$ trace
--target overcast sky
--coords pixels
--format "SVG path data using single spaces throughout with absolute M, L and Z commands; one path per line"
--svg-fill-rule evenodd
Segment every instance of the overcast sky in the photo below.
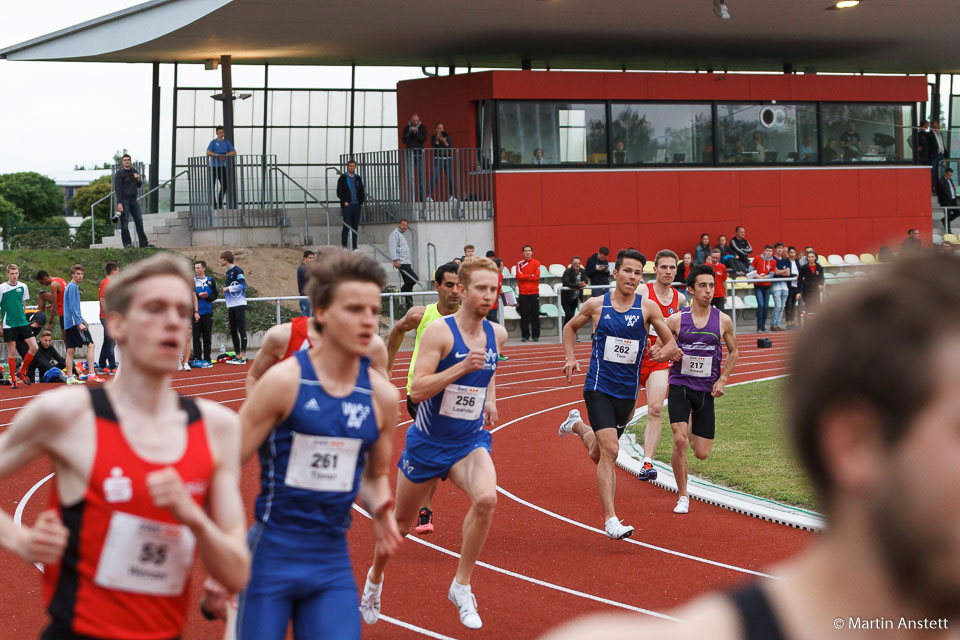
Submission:
M 109 161 L 117 150 L 125 148 L 137 159 L 149 162 L 152 65 L 54 62 L 14 62 L 0 60 L 0 173 L 31 170 L 55 177 L 71 171 L 75 165 L 93 165 Z M 140 3 L 127 0 L 45 0 L 41 3 L 4 1 L 0 22 L 0 48 L 20 43 Z M 322 78 L 304 68 L 271 69 L 271 85 L 301 86 L 301 76 L 309 79 L 310 86 L 349 86 L 349 69 L 331 67 Z M 169 177 L 170 153 L 172 65 L 161 65 L 161 178 Z M 388 68 L 368 69 L 357 72 L 357 86 L 380 88 L 393 87 L 398 79 L 420 76 L 418 69 Z M 200 66 L 180 67 L 181 84 L 218 86 L 220 71 L 203 72 Z M 234 85 L 242 86 L 246 78 L 262 86 L 262 69 L 239 66 L 234 68 Z

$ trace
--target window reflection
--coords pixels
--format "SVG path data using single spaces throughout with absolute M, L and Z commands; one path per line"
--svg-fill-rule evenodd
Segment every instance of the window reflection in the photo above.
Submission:
M 611 135 L 613 142 L 611 161 L 612 165 L 709 163 L 713 161 L 711 110 L 710 105 L 656 104 L 615 104 L 611 105 Z
M 724 103 L 717 106 L 717 117 L 720 163 L 816 163 L 818 159 L 816 144 L 817 135 L 816 114 L 816 104 L 734 104 Z
M 500 151 L 499 149 L 500 166 L 523 165 L 607 164 L 606 118 L 604 104 L 499 102 L 498 109 Z
M 823 104 L 822 108 L 824 132 L 828 150 L 824 149 L 824 162 L 893 162 L 913 159 L 913 149 L 910 143 L 910 125 L 912 121 L 912 110 L 910 106 L 877 104 Z

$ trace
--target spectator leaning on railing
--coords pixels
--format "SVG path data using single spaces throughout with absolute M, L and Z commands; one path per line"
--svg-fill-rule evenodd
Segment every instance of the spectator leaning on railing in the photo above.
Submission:
M 412 267 L 411 252 L 404 234 L 408 228 L 408 223 L 407 219 L 401 219 L 388 238 L 388 251 L 394 267 L 399 270 L 402 281 L 401 292 L 411 293 L 419 278 Z M 404 296 L 403 304 L 408 311 L 413 305 L 412 296 Z
M 773 296 L 775 305 L 773 313 L 771 317 L 770 331 L 781 331 L 785 330 L 782 323 L 789 287 L 786 281 L 774 282 L 771 288 L 771 295 Z M 782 242 L 777 242 L 774 246 L 774 255 L 775 269 L 774 273 L 776 278 L 786 278 L 791 276 L 790 261 L 786 255 L 786 248 Z
M 224 196 L 227 191 L 228 173 L 228 156 L 236 156 L 237 152 L 232 143 L 225 139 L 225 130 L 223 126 L 217 126 L 215 130 L 216 138 L 209 143 L 205 154 L 211 158 L 210 163 L 213 178 L 212 183 L 219 183 L 217 202 L 217 208 L 222 209 Z
M 797 277 L 799 273 L 800 265 L 797 256 L 797 250 L 793 245 L 787 248 L 787 255 L 789 263 L 790 275 L 793 279 L 788 285 L 788 295 L 786 304 L 785 313 L 788 329 L 796 325 L 797 289 Z
M 726 289 L 726 281 L 728 277 L 728 271 L 725 265 L 721 261 L 722 251 L 718 248 L 713 248 L 710 258 L 710 264 L 715 274 L 714 295 L 711 301 L 711 306 L 716 307 L 722 311 L 725 307 Z
M 754 289 L 757 302 L 757 331 L 762 333 L 768 331 L 765 326 L 769 307 L 768 308 L 771 282 L 754 282 Z M 752 265 L 755 274 L 751 273 L 755 280 L 765 280 L 774 277 L 776 264 L 773 258 L 773 249 L 772 245 L 766 245 L 762 254 L 754 258 Z
M 596 254 L 590 256 L 585 265 L 585 272 L 591 286 L 605 286 L 609 285 L 609 264 L 608 260 L 609 250 L 606 246 L 601 246 Z M 591 289 L 591 297 L 603 296 L 607 291 L 606 289 Z
M 586 286 L 586 271 L 581 265 L 581 260 L 579 256 L 573 256 L 571 259 L 570 267 L 566 269 L 562 275 L 562 285 L 564 288 L 561 292 L 561 302 L 564 313 L 563 325 L 564 325 L 572 319 L 576 312 L 578 304 L 581 300 L 581 292 Z
M 730 241 L 729 248 L 730 252 L 733 254 L 733 258 L 728 265 L 728 269 L 732 270 L 736 276 L 745 275 L 750 264 L 749 254 L 753 252 L 752 247 L 745 237 L 745 228 L 739 225 L 736 229 L 736 236 Z
M 540 273 L 540 262 L 533 258 L 533 250 L 531 245 L 527 244 L 522 247 L 522 258 L 516 266 L 516 277 L 518 281 L 518 311 L 520 316 L 521 334 L 521 342 L 527 342 L 531 337 L 535 343 L 539 341 L 540 327 L 539 293 Z
M 796 301 L 802 300 L 805 314 L 814 312 L 820 301 L 820 295 L 824 289 L 824 272 L 822 266 L 817 262 L 818 256 L 814 250 L 809 249 L 806 254 L 806 264 L 800 267 L 797 280 L 797 288 Z

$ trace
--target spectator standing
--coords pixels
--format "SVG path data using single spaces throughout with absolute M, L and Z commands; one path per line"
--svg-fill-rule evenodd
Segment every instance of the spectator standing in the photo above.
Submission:
M 797 278 L 800 268 L 800 264 L 797 258 L 797 250 L 793 245 L 787 248 L 787 255 L 790 267 L 790 274 L 793 279 L 788 285 L 788 295 L 786 303 L 785 313 L 788 329 L 796 326 L 797 286 Z
M 707 262 L 711 252 L 710 235 L 705 233 L 701 235 L 699 244 L 696 247 L 693 259 L 693 265 L 699 265 Z
M 418 281 L 418 275 L 413 269 L 410 249 L 404 234 L 408 228 L 408 223 L 407 219 L 401 219 L 388 238 L 388 249 L 389 255 L 395 269 L 399 270 L 402 282 L 400 291 L 406 293 L 412 292 L 415 285 Z M 413 306 L 413 296 L 403 296 L 403 303 L 407 311 Z
M 677 289 L 682 292 L 686 290 L 686 277 L 693 265 L 693 258 L 691 253 L 684 253 L 682 262 L 678 265 L 677 272 L 673 285 Z M 710 257 L 711 250 L 707 256 L 707 262 L 709 263 Z
M 818 256 L 814 250 L 810 249 L 806 254 L 807 263 L 798 270 L 796 301 L 802 300 L 805 308 L 804 313 L 813 313 L 820 302 L 820 298 L 824 288 L 824 274 L 822 266 L 817 262 Z
M 764 282 L 754 281 L 754 287 L 757 303 L 757 331 L 762 333 L 768 331 L 765 326 L 769 308 L 770 282 Z M 775 274 L 776 264 L 773 258 L 773 249 L 772 245 L 766 245 L 762 254 L 754 258 L 752 265 L 756 272 L 755 280 L 771 279 Z
M 32 382 L 27 376 L 27 370 L 38 348 L 34 333 L 27 320 L 25 312 L 25 304 L 29 297 L 28 287 L 19 281 L 19 267 L 11 263 L 6 267 L 7 281 L 0 285 L 0 313 L 2 320 L 3 338 L 7 348 L 7 358 L 11 387 L 16 389 L 18 379 L 29 386 Z M 16 343 L 19 339 L 27 343 L 28 351 L 22 358 L 21 369 L 16 370 L 15 354 Z
M 341 206 L 342 227 L 341 242 L 343 248 L 357 250 L 357 233 L 361 218 L 361 208 L 365 200 L 365 188 L 362 178 L 356 173 L 357 163 L 352 159 L 347 162 L 346 172 L 340 175 L 337 185 L 337 196 Z
M 307 282 L 309 281 L 309 269 L 315 259 L 315 253 L 310 250 L 305 250 L 300 264 L 297 269 L 297 278 L 298 294 L 301 296 L 308 296 L 306 289 Z M 309 297 L 299 301 L 299 305 L 302 316 L 312 316 L 310 305 Z
M 245 315 L 247 302 L 246 295 L 247 284 L 243 270 L 235 264 L 235 258 L 233 253 L 228 250 L 222 253 L 220 257 L 220 264 L 227 269 L 225 276 L 224 299 L 228 314 L 228 324 L 233 344 L 235 356 L 227 363 L 241 365 L 246 363 L 247 336 L 245 325 Z
M 197 301 L 196 317 L 192 329 L 192 348 L 194 356 L 194 362 L 188 364 L 193 367 L 208 368 L 212 366 L 211 360 L 213 313 L 213 302 L 218 296 L 217 286 L 213 278 L 206 274 L 206 261 L 200 260 L 194 263 L 194 282 Z
M 937 148 L 936 142 L 933 138 L 929 120 L 925 119 L 921 121 L 920 126 L 915 135 L 915 146 L 918 162 L 923 165 L 931 166 L 931 186 L 935 192 L 938 177 L 934 160 Z
M 140 247 L 152 247 L 147 238 L 144 230 L 142 218 L 143 214 L 138 201 L 139 189 L 143 184 L 140 175 L 131 168 L 133 158 L 128 154 L 124 154 L 121 159 L 121 167 L 114 175 L 113 183 L 118 210 L 120 214 L 121 239 L 124 249 L 132 246 L 131 238 L 128 227 L 129 219 L 133 218 Z
M 728 265 L 728 269 L 733 271 L 735 276 L 745 275 L 748 270 L 750 263 L 749 254 L 753 252 L 752 247 L 745 237 L 745 228 L 739 225 L 736 229 L 735 237 L 730 241 L 729 250 L 733 256 Z
M 408 197 L 413 201 L 423 201 L 425 186 L 423 163 L 423 150 L 428 137 L 425 125 L 421 122 L 418 113 L 413 113 L 403 129 L 402 141 L 406 150 L 406 167 L 408 187 Z
M 943 176 L 936 180 L 936 185 L 935 189 L 940 207 L 959 207 L 956 194 L 956 187 L 952 181 L 953 175 L 953 171 L 950 167 L 946 167 L 943 172 Z M 960 209 L 945 211 L 944 223 L 947 228 L 948 219 L 951 223 L 956 217 L 960 216 Z
M 782 324 L 784 312 L 789 291 L 789 287 L 786 281 L 774 282 L 770 288 L 774 301 L 774 310 L 771 318 L 770 331 L 784 331 L 785 329 Z M 786 254 L 786 249 L 782 242 L 777 242 L 774 246 L 774 255 L 775 269 L 774 273 L 776 278 L 787 278 L 791 276 L 790 261 Z
M 36 280 L 43 286 L 49 286 L 49 293 L 53 300 L 52 310 L 47 319 L 46 326 L 49 328 L 52 324 L 55 313 L 58 318 L 62 337 L 63 327 L 63 313 L 64 293 L 66 285 L 66 281 L 59 277 L 52 277 L 44 270 L 39 270 L 36 275 Z
M 605 287 L 609 285 L 609 279 L 610 275 L 608 258 L 609 250 L 605 245 L 599 248 L 598 252 L 590 257 L 585 264 L 585 270 L 590 286 L 601 286 Z M 591 289 L 591 297 L 603 296 L 608 290 L 605 289 Z
M 518 281 L 518 312 L 520 316 L 521 336 L 521 342 L 526 342 L 531 339 L 535 342 L 539 342 L 540 326 L 539 292 L 540 274 L 540 262 L 533 257 L 533 250 L 531 245 L 527 244 L 522 247 L 522 258 L 516 266 L 516 277 Z
M 715 307 L 723 311 L 725 307 L 726 290 L 725 286 L 728 276 L 728 270 L 721 260 L 722 251 L 719 248 L 713 248 L 710 258 L 710 265 L 714 272 L 715 279 L 714 290 L 714 296 L 711 301 L 711 306 Z
M 862 139 L 860 135 L 856 130 L 856 123 L 852 120 L 847 121 L 847 130 L 840 137 L 840 146 L 843 153 L 843 157 L 844 161 L 855 161 L 859 160 L 863 153 Z
M 917 253 L 922 252 L 922 242 L 920 238 L 920 230 L 916 228 L 912 228 L 908 230 L 908 234 L 901 246 L 900 254 Z
M 433 150 L 433 162 L 432 169 L 433 173 L 427 199 L 429 201 L 433 200 L 432 195 L 440 177 L 441 172 L 445 174 L 447 183 L 447 199 L 455 202 L 453 160 L 451 148 L 452 141 L 442 122 L 436 122 L 435 132 L 430 138 L 430 144 Z M 443 200 L 442 195 L 438 192 L 438 199 Z
M 930 152 L 931 174 L 933 183 L 935 184 L 940 175 L 939 169 L 941 161 L 946 157 L 946 151 L 940 129 L 940 124 L 938 120 L 931 121 L 931 127 L 928 139 L 930 146 Z
M 88 381 L 99 382 L 104 382 L 103 378 L 99 377 L 94 371 L 94 356 L 96 348 L 91 334 L 81 314 L 81 298 L 79 288 L 84 276 L 84 269 L 82 265 L 76 263 L 70 270 L 71 281 L 67 284 L 64 294 L 64 341 L 66 349 L 66 373 L 70 376 L 66 383 L 73 384 L 80 382 L 74 375 L 74 370 L 80 368 L 74 366 L 74 354 L 76 349 L 80 347 L 86 347 L 86 372 Z
M 215 139 L 210 142 L 206 150 L 206 155 L 210 157 L 210 165 L 212 172 L 211 185 L 218 184 L 217 208 L 222 210 L 224 197 L 228 190 L 228 161 L 228 157 L 236 155 L 236 151 L 232 143 L 225 139 L 225 128 L 221 125 L 215 128 Z
M 103 340 L 98 361 L 98 365 L 101 372 L 110 374 L 114 373 L 117 367 L 115 356 L 115 342 L 110 335 L 107 327 L 106 316 L 105 293 L 110 280 L 114 276 L 119 273 L 119 265 L 115 262 L 107 262 L 105 266 L 105 277 L 100 283 L 98 292 L 99 308 L 99 316 L 103 333 Z
M 586 286 L 586 272 L 582 265 L 581 260 L 579 256 L 572 256 L 570 265 L 562 275 L 562 285 L 564 288 L 561 292 L 561 302 L 564 313 L 563 325 L 564 325 L 572 319 L 576 312 L 578 303 L 582 301 L 582 291 Z

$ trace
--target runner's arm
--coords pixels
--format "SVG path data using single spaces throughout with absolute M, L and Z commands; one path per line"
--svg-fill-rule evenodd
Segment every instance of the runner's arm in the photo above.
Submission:
M 245 462 L 255 453 L 275 425 L 284 420 L 291 411 L 299 391 L 299 364 L 293 357 L 270 368 L 255 386 L 241 407 L 239 414 L 242 433 L 241 461 Z
M 203 402 L 202 409 L 216 463 L 208 493 L 209 516 L 201 507 L 195 522 L 188 524 L 196 537 L 198 555 L 210 576 L 229 591 L 237 592 L 245 586 L 249 578 L 251 557 L 246 541 L 246 525 L 243 504 L 239 489 L 241 435 L 236 414 L 229 410 L 213 403 Z M 195 505 L 193 499 L 188 496 L 188 500 Z
M 245 383 L 246 395 L 249 397 L 256 383 L 268 369 L 280 361 L 285 349 L 285 345 L 289 342 L 292 326 L 288 323 L 273 327 L 266 332 L 260 348 L 250 367 Z
M 408 310 L 404 316 L 394 325 L 390 332 L 387 344 L 387 373 L 392 372 L 395 359 L 406 333 L 416 329 L 421 321 L 425 310 L 425 306 L 415 306 Z
M 657 304 L 648 299 L 644 299 L 642 305 L 644 316 L 649 319 L 649 326 L 655 331 L 659 338 L 658 342 L 660 345 L 660 361 L 672 361 L 679 352 L 673 331 L 669 328 Z M 679 314 L 673 314 L 671 318 L 675 317 L 679 318 Z
M 435 372 L 439 362 L 453 347 L 453 336 L 446 324 L 437 322 L 428 326 L 422 336 L 409 395 L 411 401 L 419 404 L 440 392 L 449 384 L 464 375 L 482 367 L 483 361 L 477 368 L 473 352 L 455 365 L 441 372 Z M 474 361 L 474 368 L 470 368 L 470 361 Z
M 738 348 L 735 334 L 733 329 L 732 320 L 725 314 L 720 314 L 721 326 L 721 332 L 723 340 L 728 352 L 723 372 L 714 385 L 712 391 L 713 397 L 720 397 L 724 395 L 725 390 L 725 386 L 735 366 L 738 356 Z
M 377 548 L 391 555 L 402 541 L 392 510 L 394 500 L 389 480 L 391 465 L 393 435 L 397 419 L 397 404 L 400 396 L 389 380 L 375 372 L 370 376 L 373 393 L 373 399 L 376 416 L 380 432 L 377 440 L 368 453 L 359 495 L 360 501 L 372 517 Z
M 590 299 L 582 305 L 579 311 L 563 328 L 563 342 L 565 361 L 562 370 L 566 376 L 569 384 L 572 378 L 573 370 L 580 371 L 580 366 L 575 357 L 574 350 L 576 331 L 594 319 L 602 306 L 603 296 L 597 296 Z
M 496 373 L 495 370 L 488 384 L 484 408 L 485 425 L 495 425 L 498 421 L 498 410 L 496 404 Z M 494 330 L 498 353 L 502 352 L 502 350 L 507 338 L 507 333 L 505 328 L 501 325 L 495 323 Z
M 376 371 L 380 373 L 389 380 L 388 369 L 387 367 L 388 357 L 386 346 L 382 338 L 378 335 L 374 335 L 368 348 L 367 354 L 371 361 L 371 367 Z
M 650 359 L 657 362 L 666 362 L 672 360 L 677 360 L 683 355 L 678 346 L 675 356 L 668 358 L 663 356 L 663 342 L 657 333 L 658 337 L 656 343 L 650 346 L 649 351 Z M 667 329 L 674 338 L 678 335 L 680 323 L 680 314 L 676 313 L 663 320 Z
M 7 478 L 19 469 L 46 453 L 44 444 L 68 426 L 58 419 L 63 415 L 62 406 L 55 406 L 62 402 L 62 394 L 46 394 L 28 404 L 14 419 L 10 428 L 0 435 L 0 479 Z M 53 563 L 58 561 L 66 545 L 68 533 L 61 523 L 55 511 L 43 512 L 34 527 L 19 527 L 5 510 L 0 510 L 0 546 L 14 553 L 27 562 Z

